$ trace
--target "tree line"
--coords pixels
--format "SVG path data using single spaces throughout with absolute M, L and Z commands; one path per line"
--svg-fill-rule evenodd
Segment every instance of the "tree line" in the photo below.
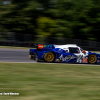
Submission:
M 57 0 L 11 0 L 11 4 L 9 5 L 5 5 L 1 4 L 0 7 L 0 32 L 15 32 L 16 38 L 18 38 L 20 41 L 20 37 L 24 36 L 26 34 L 30 34 L 33 40 L 43 37 L 46 38 L 60 38 L 58 37 L 67 38 L 77 39 L 88 40 L 93 40 L 100 41 L 99 37 L 100 31 L 100 0 Z M 39 38 L 34 38 L 37 37 Z

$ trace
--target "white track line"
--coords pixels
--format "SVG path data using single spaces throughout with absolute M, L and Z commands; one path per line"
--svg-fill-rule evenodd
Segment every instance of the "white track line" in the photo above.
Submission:
M 100 65 L 93 64 L 95 65 L 91 64 L 75 64 L 63 63 L 46 63 L 34 62 L 0 62 L 1 63 L 31 63 L 35 64 L 33 63 L 44 64 L 58 64 L 71 65 L 78 65 L 87 66 L 85 65 L 92 66 L 100 66 Z

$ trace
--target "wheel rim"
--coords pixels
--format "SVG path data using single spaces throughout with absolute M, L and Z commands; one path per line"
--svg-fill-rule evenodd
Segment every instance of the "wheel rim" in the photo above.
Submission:
M 45 57 L 45 60 L 48 61 L 53 61 L 54 59 L 54 54 L 52 53 L 47 53 Z
M 97 60 L 95 55 L 90 55 L 89 58 L 89 63 L 95 63 L 96 61 Z

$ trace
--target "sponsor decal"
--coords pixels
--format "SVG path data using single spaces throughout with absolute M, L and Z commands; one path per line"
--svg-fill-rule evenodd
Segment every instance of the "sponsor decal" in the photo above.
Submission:
M 84 63 L 88 63 L 88 59 L 87 58 L 83 58 L 82 61 Z
M 76 56 L 74 55 L 68 55 L 64 57 L 62 53 L 61 56 L 59 58 L 60 60 L 65 61 L 70 61 L 72 59 L 77 58 L 77 62 L 80 63 L 88 63 L 88 58 L 86 57 L 83 58 L 83 55 Z
M 43 49 L 44 45 L 38 44 L 38 49 Z
M 100 60 L 97 60 L 97 62 L 100 62 Z
M 38 44 L 38 49 L 49 48 L 49 49 L 52 48 L 52 45 L 46 45 Z
M 68 55 L 64 57 L 63 58 L 63 54 L 61 54 L 61 56 L 59 58 L 60 60 L 65 61 L 70 61 L 71 59 L 78 58 L 74 55 Z
M 52 45 L 44 45 L 44 47 L 48 48 L 52 48 Z

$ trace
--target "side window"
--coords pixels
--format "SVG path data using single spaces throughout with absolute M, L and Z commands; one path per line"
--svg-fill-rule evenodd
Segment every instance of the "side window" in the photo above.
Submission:
M 80 52 L 79 48 L 75 47 L 69 47 L 69 53 L 80 53 Z

